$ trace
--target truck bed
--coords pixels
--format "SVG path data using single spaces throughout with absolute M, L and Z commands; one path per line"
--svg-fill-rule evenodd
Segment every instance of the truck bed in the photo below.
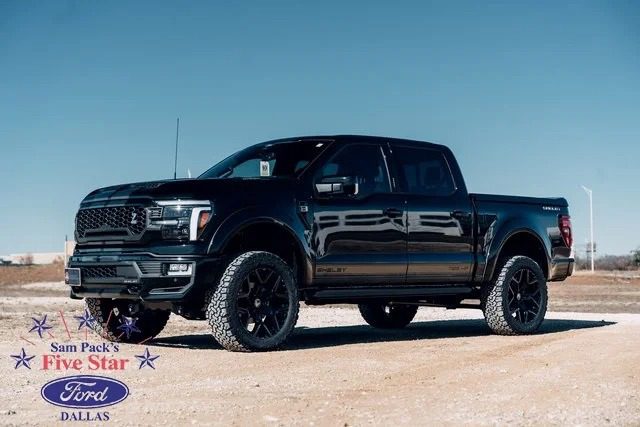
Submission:
M 470 197 L 474 200 L 482 202 L 516 203 L 523 204 L 560 207 L 569 207 L 565 198 L 545 198 L 521 196 L 498 195 L 494 194 L 470 193 Z

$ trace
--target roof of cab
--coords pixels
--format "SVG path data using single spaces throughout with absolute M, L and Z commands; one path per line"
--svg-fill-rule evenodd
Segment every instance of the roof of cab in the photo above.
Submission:
M 424 141 L 388 137 L 364 135 L 352 135 L 344 134 L 342 135 L 326 135 L 306 136 L 302 136 L 278 139 L 264 142 L 264 144 L 282 143 L 304 141 L 330 141 L 340 143 L 367 142 L 381 142 L 400 143 L 409 145 L 430 146 L 433 148 L 446 148 L 442 145 Z

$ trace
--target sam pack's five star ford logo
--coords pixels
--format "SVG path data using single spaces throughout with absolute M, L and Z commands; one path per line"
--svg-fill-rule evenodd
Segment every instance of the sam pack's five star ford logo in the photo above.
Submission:
M 52 380 L 44 385 L 41 390 L 42 398 L 51 404 L 63 407 L 84 409 L 99 408 L 114 405 L 126 399 L 129 394 L 129 389 L 123 382 L 107 377 L 88 375 L 79 375 Z
M 17 372 L 28 372 L 34 369 L 57 372 L 75 372 L 79 374 L 53 379 L 41 387 L 41 397 L 47 402 L 58 407 L 74 409 L 71 411 L 65 409 L 59 414 L 58 421 L 109 421 L 112 415 L 107 411 L 96 411 L 96 409 L 115 405 L 125 400 L 129 395 L 129 387 L 120 380 L 104 376 L 81 374 L 82 370 L 112 372 L 119 372 L 129 369 L 141 370 L 147 368 L 155 370 L 159 355 L 154 355 L 147 346 L 141 354 L 134 354 L 135 360 L 121 354 L 121 344 L 107 341 L 97 342 L 90 342 L 88 331 L 94 328 L 96 321 L 87 309 L 80 316 L 73 316 L 78 326 L 74 333 L 85 338 L 75 342 L 62 310 L 58 313 L 60 322 L 66 332 L 65 342 L 60 340 L 49 315 L 31 318 L 32 324 L 27 334 L 32 337 L 19 336 L 24 341 L 36 348 L 34 341 L 46 341 L 49 351 L 39 355 L 32 349 L 22 346 L 20 350 L 10 354 L 11 362 Z M 122 334 L 128 337 L 133 333 L 140 331 L 136 324 L 136 319 L 123 316 L 118 327 Z

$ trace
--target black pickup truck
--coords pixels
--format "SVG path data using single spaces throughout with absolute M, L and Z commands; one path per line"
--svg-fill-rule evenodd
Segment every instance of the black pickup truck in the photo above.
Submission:
M 300 300 L 308 304 L 357 303 L 364 320 L 375 328 L 401 328 L 411 322 L 419 306 L 482 308 L 489 327 L 497 334 L 520 334 L 536 332 L 545 317 L 547 302 L 547 281 L 561 281 L 573 273 L 572 234 L 567 202 L 562 198 L 534 198 L 468 193 L 456 159 L 447 147 L 425 142 L 379 137 L 345 135 L 290 138 L 256 144 L 223 160 L 197 178 L 118 185 L 95 190 L 82 201 L 75 220 L 77 245 L 64 276 L 74 298 L 84 298 L 96 332 L 114 341 L 141 342 L 160 333 L 172 312 L 189 319 L 207 319 L 216 340 L 228 350 L 243 351 L 273 349 L 285 342 L 297 322 Z

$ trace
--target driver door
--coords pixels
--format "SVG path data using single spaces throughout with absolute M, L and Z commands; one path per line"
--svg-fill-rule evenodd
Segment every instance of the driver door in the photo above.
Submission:
M 379 143 L 354 143 L 340 147 L 317 172 L 314 181 L 312 248 L 316 254 L 315 276 L 317 282 L 328 285 L 344 283 L 366 285 L 404 283 L 407 269 L 407 245 L 406 208 L 403 196 L 392 192 L 385 150 Z M 355 185 L 340 185 L 338 193 L 324 192 L 322 182 L 348 182 Z

